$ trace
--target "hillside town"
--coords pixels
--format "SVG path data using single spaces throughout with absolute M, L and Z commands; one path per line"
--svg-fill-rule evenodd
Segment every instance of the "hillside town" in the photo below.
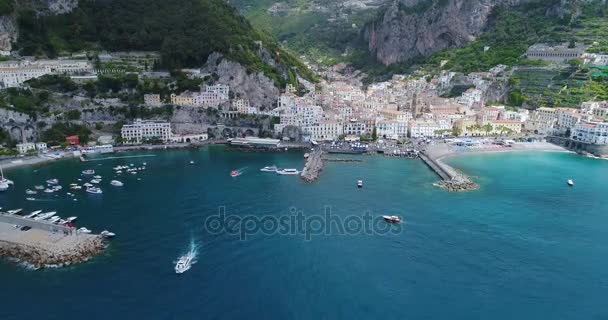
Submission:
M 238 119 L 242 117 L 268 117 L 273 119 L 272 136 L 281 140 L 301 143 L 344 140 L 353 141 L 369 141 L 382 140 L 400 142 L 412 139 L 495 137 L 551 136 L 560 138 L 551 141 L 582 151 L 603 154 L 608 141 L 608 101 L 585 101 L 578 108 L 566 107 L 514 107 L 504 105 L 512 68 L 500 65 L 487 71 L 466 74 L 444 71 L 434 75 L 414 74 L 409 76 L 395 75 L 389 80 L 364 87 L 358 78 L 345 74 L 345 65 L 337 65 L 323 73 L 324 80 L 317 84 L 300 79 L 298 87 L 288 83 L 274 105 L 254 106 L 246 96 L 237 95 L 228 84 L 217 82 L 201 84 L 198 91 L 188 90 L 167 95 L 143 93 L 143 107 L 158 108 L 166 105 L 201 110 L 214 110 L 227 119 Z M 27 87 L 27 81 L 49 75 L 67 75 L 74 81 L 87 81 L 112 72 L 135 74 L 139 79 L 169 77 L 169 72 L 149 70 L 158 58 L 158 53 L 103 53 L 92 60 L 83 55 L 64 59 L 50 60 L 23 59 L 0 62 L 0 88 Z M 154 119 L 138 119 L 123 125 L 119 136 L 106 139 L 106 143 L 122 144 L 161 143 L 187 143 L 215 138 L 208 134 L 209 125 L 185 132 L 177 132 L 175 123 Z M 566 45 L 551 46 L 539 44 L 529 47 L 527 55 L 531 59 L 564 65 L 576 58 L 584 64 L 605 67 L 608 62 L 607 56 L 586 53 L 583 45 L 570 46 Z M 191 78 L 209 78 L 202 68 L 181 70 Z M 33 151 L 36 141 L 22 141 L 17 148 L 21 154 Z M 242 135 L 255 135 L 257 130 L 248 130 Z M 215 127 L 222 127 L 223 123 L 215 123 Z

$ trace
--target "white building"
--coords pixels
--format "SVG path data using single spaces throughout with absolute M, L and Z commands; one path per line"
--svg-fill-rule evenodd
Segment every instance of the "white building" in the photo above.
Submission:
M 407 137 L 408 135 L 408 122 L 399 120 L 382 120 L 377 122 L 376 127 L 376 132 L 377 136 L 387 139 L 391 139 L 395 140 Z
M 576 125 L 572 131 L 572 139 L 583 142 L 593 144 L 604 145 L 608 145 L 608 123 L 606 122 L 587 121 L 583 120 Z
M 64 74 L 69 75 L 91 73 L 93 72 L 92 64 L 86 60 L 46 60 L 30 61 L 24 60 L 22 61 L 11 61 L 0 63 L 0 88 L 18 87 L 26 81 L 49 74 Z
M 145 121 L 138 119 L 132 124 L 122 126 L 121 133 L 122 139 L 127 143 L 140 143 L 144 140 L 149 139 L 159 139 L 165 142 L 170 141 L 172 135 L 170 123 L 166 122 L 150 121 Z
M 440 124 L 434 121 L 422 120 L 415 120 L 410 122 L 409 129 L 409 136 L 412 138 L 419 138 L 436 137 L 440 136 L 439 131 L 444 130 L 449 130 L 449 128 L 442 127 Z
M 551 134 L 557 121 L 557 109 L 542 107 L 534 111 L 528 120 L 525 124 L 525 129 L 529 131 L 534 132 L 538 134 Z
M 46 153 L 48 149 L 47 146 L 47 144 L 43 142 L 39 142 L 37 143 L 36 144 L 36 149 L 41 153 Z
M 207 93 L 213 93 L 225 96 L 225 100 L 228 100 L 229 98 L 230 87 L 228 85 L 216 84 L 217 85 L 210 86 L 206 86 L 204 92 Z
M 351 119 L 351 120 L 345 123 L 344 124 L 344 134 L 350 136 L 359 136 L 364 135 L 368 133 L 367 127 L 364 122 Z
M 280 132 L 287 126 L 296 126 L 301 128 L 315 125 L 319 124 L 323 116 L 323 109 L 319 106 L 302 105 L 304 106 L 296 106 L 283 108 L 279 111 L 280 123 L 275 125 L 275 132 Z
M 322 121 L 316 125 L 307 126 L 303 127 L 303 132 L 310 134 L 310 138 L 314 140 L 323 141 L 330 141 L 337 140 L 344 133 L 343 126 L 340 122 L 334 121 Z
M 465 92 L 461 96 L 456 99 L 457 103 L 472 108 L 476 106 L 480 106 L 482 101 L 483 96 L 483 92 L 480 90 L 471 88 Z
M 33 143 L 20 143 L 22 144 L 17 144 L 16 147 L 19 153 L 21 154 L 25 154 L 29 152 L 29 151 L 36 150 L 36 145 Z

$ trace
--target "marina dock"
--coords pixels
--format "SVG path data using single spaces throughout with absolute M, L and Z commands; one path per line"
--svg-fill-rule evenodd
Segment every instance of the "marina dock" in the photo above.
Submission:
M 102 237 L 98 235 L 79 233 L 68 227 L 8 214 L 0 213 L 0 257 L 16 260 L 27 263 L 37 269 L 49 266 L 65 266 L 85 261 L 104 250 L 105 244 Z M 30 230 L 21 230 L 22 227 L 30 227 Z

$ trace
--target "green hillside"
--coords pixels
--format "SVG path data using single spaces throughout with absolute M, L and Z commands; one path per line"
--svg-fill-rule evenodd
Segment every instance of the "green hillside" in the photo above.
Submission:
M 376 16 L 377 10 L 373 8 L 365 9 L 354 9 L 346 7 L 341 0 L 316 1 L 312 0 L 230 0 L 230 3 L 240 10 L 255 27 L 270 34 L 290 49 L 318 63 L 329 65 L 349 59 L 353 48 L 365 48 L 365 44 L 361 43 L 360 32 L 362 27 Z M 280 10 L 273 12 L 269 9 L 281 4 Z
M 184 67 L 201 66 L 212 52 L 220 52 L 246 66 L 249 71 L 262 71 L 279 84 L 284 84 L 290 73 L 296 71 L 304 77 L 310 79 L 314 77 L 302 63 L 278 46 L 274 40 L 252 28 L 248 21 L 222 0 L 96 0 L 81 0 L 78 8 L 69 14 L 55 15 L 39 15 L 34 10 L 26 8 L 19 9 L 19 18 L 20 36 L 17 45 L 22 55 L 32 55 L 53 57 L 65 52 L 71 52 L 90 49 L 125 50 L 152 50 L 161 52 L 163 67 L 172 69 Z M 259 54 L 259 42 L 279 65 L 274 68 L 261 59 Z

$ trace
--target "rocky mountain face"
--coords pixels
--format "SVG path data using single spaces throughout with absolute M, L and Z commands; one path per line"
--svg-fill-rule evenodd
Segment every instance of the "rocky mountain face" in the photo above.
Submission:
M 261 72 L 249 73 L 245 67 L 238 63 L 225 59 L 221 54 L 215 53 L 210 55 L 206 64 L 203 70 L 216 76 L 218 83 L 229 85 L 235 96 L 249 99 L 251 106 L 263 109 L 272 109 L 276 102 L 281 92 L 274 84 L 272 80 L 267 77 Z
M 547 14 L 563 15 L 576 10 L 577 4 L 586 0 L 394 0 L 377 19 L 365 28 L 364 34 L 370 53 L 385 65 L 406 61 L 419 56 L 428 56 L 437 51 L 453 47 L 458 47 L 476 39 L 486 28 L 494 8 L 502 5 L 512 7 L 534 2 L 539 2 L 547 6 Z
M 14 8 L 12 13 L 6 15 L 0 16 L 0 53 L 7 55 L 13 48 L 13 43 L 16 42 L 19 35 L 19 31 L 17 21 L 17 14 L 19 10 L 26 9 L 31 9 L 41 15 L 54 14 L 61 14 L 68 13 L 78 7 L 78 0 L 16 0 L 14 3 Z

